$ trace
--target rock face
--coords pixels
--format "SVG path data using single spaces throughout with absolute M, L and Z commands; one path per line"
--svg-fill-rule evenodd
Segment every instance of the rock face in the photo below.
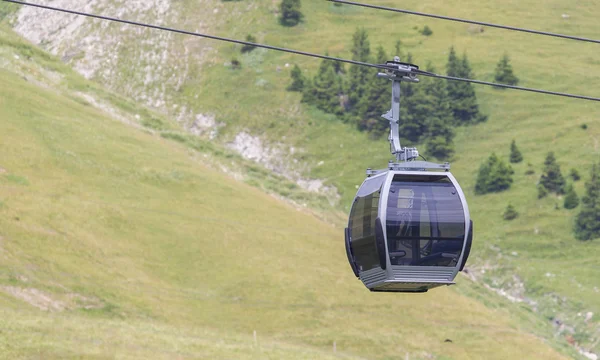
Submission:
M 98 80 L 109 88 L 159 110 L 165 111 L 172 100 L 169 94 L 181 87 L 187 75 L 187 48 L 180 45 L 181 41 L 177 41 L 172 33 L 148 29 L 33 7 L 22 7 L 14 20 L 14 30 L 35 44 L 62 58 L 86 78 Z M 171 6 L 171 0 L 113 0 L 109 1 L 91 0 L 40 0 L 41 4 L 124 19 L 161 25 L 168 23 L 177 17 L 179 11 Z
M 179 97 L 180 90 L 190 81 L 199 82 L 198 68 L 205 61 L 212 50 L 211 43 L 204 39 L 187 36 L 179 36 L 173 33 L 49 10 L 24 6 L 19 11 L 13 21 L 14 30 L 35 44 L 58 56 L 86 78 L 95 80 L 112 90 L 178 120 L 190 133 L 213 140 L 226 124 L 216 120 L 214 115 L 198 113 L 192 110 L 200 100 L 190 100 Z M 223 18 L 234 16 L 218 10 L 223 6 L 221 0 L 178 1 L 168 0 L 38 0 L 39 4 L 127 20 L 200 32 L 207 32 Z M 287 147 L 283 144 L 269 144 L 264 139 L 241 130 L 238 135 L 227 145 L 242 155 L 291 180 L 295 181 L 303 188 L 310 191 L 327 194 L 333 204 L 340 198 L 336 189 L 324 185 L 320 180 L 304 179 L 302 173 L 306 166 L 292 161 L 295 149 Z M 208 17 L 188 16 L 190 12 L 196 14 L 208 13 L 219 14 Z

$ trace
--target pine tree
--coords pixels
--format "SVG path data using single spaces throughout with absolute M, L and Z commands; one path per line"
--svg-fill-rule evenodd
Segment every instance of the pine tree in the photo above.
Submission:
M 452 46 L 449 50 L 448 61 L 446 67 L 446 71 L 448 76 L 458 77 L 459 76 L 460 76 L 459 70 L 460 72 L 460 61 L 457 56 L 454 47 Z
M 579 181 L 580 179 L 580 175 L 576 168 L 572 168 L 570 171 L 569 175 L 573 180 L 574 181 Z
M 454 132 L 452 128 L 452 112 L 450 106 L 450 102 L 446 88 L 446 82 L 441 79 L 428 78 L 422 85 L 423 92 L 427 102 L 427 106 L 426 113 L 416 115 L 425 117 L 425 133 L 427 154 L 435 157 L 439 159 L 450 157 L 454 152 L 454 143 L 453 145 Z M 435 73 L 435 69 L 429 64 L 426 70 Z
M 427 26 L 429 25 L 425 25 L 423 29 L 420 32 L 422 35 L 429 36 L 433 34 L 433 31 Z
M 498 83 L 510 85 L 518 85 L 519 79 L 514 75 L 512 67 L 510 64 L 510 60 L 506 52 L 497 65 L 495 72 L 495 81 Z
M 513 204 L 508 204 L 507 207 L 504 212 L 503 215 L 504 220 L 512 220 L 518 217 L 519 213 L 516 210 L 512 205 Z
M 385 79 L 382 79 L 376 76 L 372 76 L 365 90 L 365 93 L 358 103 L 358 113 L 359 119 L 358 126 L 360 130 L 365 130 L 377 135 L 381 135 L 385 133 L 389 127 L 389 123 L 380 116 L 390 108 L 391 90 L 390 82 Z M 376 63 L 385 63 L 388 58 L 383 47 L 379 46 L 377 50 L 377 54 Z
M 590 240 L 600 237 L 600 214 L 600 165 L 593 164 L 591 171 L 591 180 L 585 184 L 586 192 L 582 199 L 582 207 L 576 218 L 574 229 L 575 237 L 580 240 Z
M 510 162 L 513 163 L 518 163 L 522 161 L 523 157 L 521 153 L 517 147 L 516 144 L 515 140 L 513 139 L 511 143 L 510 150 Z
M 318 108 L 328 113 L 339 114 L 341 113 L 341 108 L 339 98 L 340 88 L 339 90 L 339 85 L 332 61 L 323 59 L 321 63 L 317 74 L 314 78 L 312 84 L 304 93 L 303 101 L 316 106 Z
M 359 116 L 359 111 L 358 106 L 360 101 L 365 94 L 367 86 L 375 75 L 368 67 L 357 65 L 351 65 L 349 69 L 349 83 L 347 91 L 348 97 L 348 107 L 353 118 L 358 122 Z M 364 62 L 371 62 L 370 44 L 367 31 L 364 29 L 357 29 L 353 36 L 352 56 L 352 60 Z
M 281 16 L 280 21 L 282 25 L 287 26 L 294 26 L 298 24 L 303 19 L 303 15 L 300 10 L 301 6 L 300 0 L 282 0 L 280 7 Z
M 579 204 L 579 199 L 576 193 L 572 184 L 568 184 L 566 188 L 566 194 L 564 200 L 563 206 L 567 209 L 571 209 L 576 208 Z
M 426 101 L 422 84 L 416 84 L 408 82 L 401 82 L 401 96 L 400 100 L 401 104 L 400 119 L 400 123 L 399 130 L 402 137 L 407 139 L 412 142 L 417 142 L 425 133 L 426 127 L 425 123 L 426 119 L 422 116 L 424 109 L 423 108 Z M 408 53 L 405 62 L 412 63 L 413 58 L 411 53 Z
M 475 91 L 471 84 L 467 82 L 451 81 L 447 85 L 449 94 L 451 101 L 451 108 L 453 112 L 454 121 L 456 125 L 464 125 L 484 121 L 488 118 L 484 115 L 480 114 Z M 448 76 L 472 79 L 472 71 L 466 53 L 460 61 L 457 57 L 453 47 L 451 47 L 448 58 L 447 69 Z
M 505 164 L 501 159 L 497 157 L 495 153 L 492 153 L 488 159 L 487 162 L 481 165 L 476 182 L 475 189 L 475 194 L 484 194 L 492 192 L 499 192 L 510 188 L 513 181 L 512 176 L 514 172 L 510 166 Z
M 565 181 L 561 173 L 560 167 L 556 161 L 555 157 L 553 152 L 549 152 L 545 160 L 544 164 L 545 166 L 539 182 L 541 184 L 550 192 L 553 192 L 559 194 L 564 194 Z
M 287 88 L 288 91 L 299 91 L 299 92 L 303 91 L 305 82 L 306 81 L 303 75 L 301 70 L 298 65 L 294 65 L 293 70 L 292 68 L 291 74 L 292 82 Z
M 346 70 L 344 66 L 344 63 L 339 61 L 334 61 L 333 64 L 336 74 L 341 75 L 346 73 Z

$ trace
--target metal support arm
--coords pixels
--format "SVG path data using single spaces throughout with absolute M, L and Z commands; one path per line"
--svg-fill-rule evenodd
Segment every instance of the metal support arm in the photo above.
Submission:
M 396 157 L 397 161 L 411 161 L 419 156 L 418 152 L 416 148 L 401 148 L 399 133 L 400 109 L 401 87 L 401 81 L 418 82 L 415 70 L 419 70 L 417 66 L 400 62 L 397 56 L 393 60 L 386 63 L 389 68 L 385 73 L 379 73 L 378 76 L 392 80 L 392 100 L 391 109 L 386 113 L 381 116 L 390 122 L 390 132 L 389 139 L 392 154 Z

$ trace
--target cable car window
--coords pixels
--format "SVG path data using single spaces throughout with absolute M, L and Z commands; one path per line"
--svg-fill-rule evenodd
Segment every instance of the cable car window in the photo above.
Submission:
M 378 214 L 378 210 L 380 195 L 380 189 L 385 177 L 379 177 L 372 180 L 367 180 L 359 190 L 359 195 L 365 194 L 362 196 L 357 196 L 351 210 L 349 222 L 350 242 L 355 261 L 359 271 L 365 271 L 374 268 L 379 267 L 380 263 L 376 246 L 375 237 L 375 225 Z M 365 187 L 370 191 L 365 191 Z
M 462 250 L 465 236 L 465 216 L 461 200 L 456 189 L 448 177 L 444 175 L 396 175 L 393 180 L 388 197 L 386 228 L 389 256 L 392 265 L 431 266 L 456 266 Z

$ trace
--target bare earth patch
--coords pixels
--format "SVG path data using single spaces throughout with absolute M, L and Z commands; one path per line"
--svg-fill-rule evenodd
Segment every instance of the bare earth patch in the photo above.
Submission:
M 33 306 L 41 310 L 53 312 L 57 312 L 81 308 L 88 309 L 101 308 L 104 304 L 98 299 L 84 296 L 79 294 L 73 293 L 61 296 L 50 294 L 34 288 L 24 288 L 12 286 L 0 286 L 0 291 L 4 292 Z
M 338 202 L 340 197 L 335 187 L 327 186 L 319 179 L 306 179 L 301 177 L 299 171 L 290 166 L 290 157 L 299 151 L 293 147 L 287 147 L 283 144 L 278 144 L 268 145 L 257 136 L 254 136 L 246 132 L 239 132 L 232 142 L 228 144 L 229 148 L 236 151 L 243 157 L 247 159 L 252 160 L 262 165 L 266 168 L 296 183 L 305 190 L 326 195 L 332 205 Z

